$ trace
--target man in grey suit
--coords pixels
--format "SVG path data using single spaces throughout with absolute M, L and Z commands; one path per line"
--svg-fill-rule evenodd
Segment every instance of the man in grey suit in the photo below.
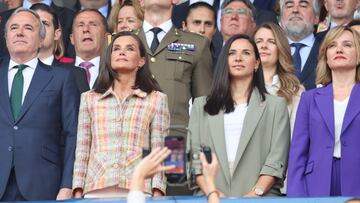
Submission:
M 212 78 L 212 60 L 208 40 L 204 37 L 193 33 L 181 31 L 174 26 L 171 20 L 172 9 L 174 5 L 172 0 L 145 0 L 143 4 L 145 11 L 143 28 L 137 33 L 146 47 L 150 68 L 155 78 L 159 83 L 162 90 L 168 96 L 168 100 L 171 117 L 171 124 L 187 126 L 189 117 L 189 99 L 209 94 Z

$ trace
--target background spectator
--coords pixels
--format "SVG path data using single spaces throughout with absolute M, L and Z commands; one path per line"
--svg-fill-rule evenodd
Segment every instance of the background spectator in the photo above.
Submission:
M 115 33 L 123 31 L 131 31 L 140 29 L 142 25 L 142 23 L 144 19 L 144 12 L 140 5 L 140 4 L 138 0 L 125 0 L 122 4 L 116 3 L 112 8 L 110 16 L 111 16 L 108 20 L 109 27 L 111 32 Z

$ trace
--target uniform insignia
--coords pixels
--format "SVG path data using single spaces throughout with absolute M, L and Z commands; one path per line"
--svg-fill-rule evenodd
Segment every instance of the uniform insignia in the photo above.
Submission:
M 195 51 L 195 45 L 193 44 L 177 43 L 172 43 L 167 46 L 167 49 L 172 52 L 180 52 L 191 51 Z

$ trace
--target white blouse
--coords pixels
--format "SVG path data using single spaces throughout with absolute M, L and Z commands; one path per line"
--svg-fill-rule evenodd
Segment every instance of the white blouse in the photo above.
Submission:
M 334 99 L 334 115 L 335 133 L 335 144 L 334 149 L 333 156 L 337 158 L 341 158 L 341 146 L 340 139 L 341 131 L 345 114 L 349 99 L 349 97 L 342 101 L 338 101 Z

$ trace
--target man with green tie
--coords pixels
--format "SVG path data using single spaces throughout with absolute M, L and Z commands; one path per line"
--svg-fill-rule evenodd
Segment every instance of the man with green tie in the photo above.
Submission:
M 1 139 L 0 146 L 0 201 L 13 201 L 59 199 L 71 198 L 72 192 L 72 176 L 76 138 L 77 120 L 79 104 L 79 92 L 73 75 L 70 70 L 57 67 L 50 67 L 38 60 L 37 56 L 42 42 L 45 37 L 45 28 L 36 12 L 20 7 L 10 17 L 6 24 L 5 31 L 6 44 L 9 51 L 9 57 L 0 58 L 0 134 Z M 61 158 L 60 147 L 60 135 L 65 136 L 65 155 Z

